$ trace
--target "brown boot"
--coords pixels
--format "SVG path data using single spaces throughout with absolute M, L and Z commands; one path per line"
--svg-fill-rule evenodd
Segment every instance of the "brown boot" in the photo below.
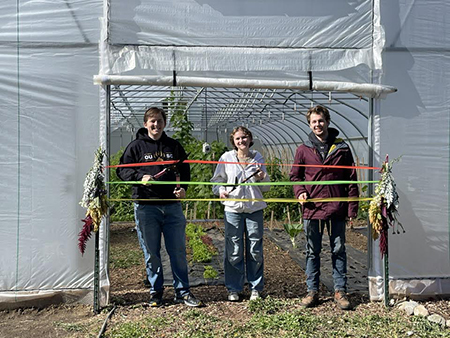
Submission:
M 319 296 L 317 291 L 308 291 L 308 292 L 307 296 L 302 299 L 301 304 L 303 307 L 308 308 L 313 307 L 317 305 L 319 300 Z
M 334 300 L 335 302 L 338 306 L 340 308 L 343 310 L 347 310 L 351 309 L 351 305 L 347 297 L 345 292 L 341 290 L 339 290 L 335 292 L 334 296 Z

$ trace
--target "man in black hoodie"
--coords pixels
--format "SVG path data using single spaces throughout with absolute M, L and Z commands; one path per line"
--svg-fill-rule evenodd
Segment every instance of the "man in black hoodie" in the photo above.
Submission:
M 185 234 L 186 221 L 179 201 L 173 200 L 186 197 L 187 185 L 178 186 L 172 184 L 152 185 L 151 181 L 155 180 L 162 181 L 190 181 L 190 169 L 189 164 L 181 163 L 171 170 L 166 170 L 162 176 L 158 175 L 163 169 L 168 168 L 161 165 L 151 165 L 118 167 L 117 172 L 118 177 L 124 181 L 141 181 L 142 183 L 133 185 L 132 197 L 135 201 L 134 207 L 137 235 L 144 254 L 148 279 L 150 283 L 151 306 L 155 307 L 162 304 L 164 285 L 164 280 L 160 254 L 161 244 L 161 236 L 163 233 L 166 249 L 169 255 L 173 278 L 173 283 L 175 290 L 175 302 L 182 303 L 191 306 L 200 306 L 201 302 L 194 297 L 189 288 L 188 273 L 188 267 L 186 257 Z M 135 139 L 126 148 L 120 160 L 120 164 L 130 164 L 177 160 L 186 159 L 186 153 L 179 142 L 167 136 L 164 130 L 167 118 L 164 110 L 152 106 L 144 113 L 144 128 L 139 129 Z

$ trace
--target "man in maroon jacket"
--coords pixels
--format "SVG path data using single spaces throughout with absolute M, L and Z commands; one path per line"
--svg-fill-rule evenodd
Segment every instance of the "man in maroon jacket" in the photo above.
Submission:
M 319 198 L 359 197 L 357 183 L 353 184 L 317 185 L 295 185 L 293 190 L 303 207 L 304 227 L 307 241 L 306 250 L 306 281 L 308 293 L 306 297 L 302 299 L 302 305 L 306 307 L 312 307 L 318 304 L 319 297 L 320 255 L 322 244 L 322 236 L 326 225 L 329 236 L 332 255 L 333 277 L 335 293 L 334 298 L 336 303 L 341 309 L 348 310 L 351 306 L 346 296 L 347 288 L 347 262 L 345 246 L 345 237 L 346 219 L 356 217 L 358 208 L 358 202 L 309 202 L 303 203 L 304 200 Z M 312 131 L 307 141 L 298 147 L 295 157 L 294 164 L 337 166 L 354 166 L 354 161 L 349 146 L 342 139 L 337 138 L 339 131 L 329 126 L 331 120 L 328 109 L 322 106 L 317 106 L 309 109 L 306 116 L 309 125 Z M 293 166 L 290 173 L 290 181 L 316 181 L 357 180 L 356 170 L 345 168 Z

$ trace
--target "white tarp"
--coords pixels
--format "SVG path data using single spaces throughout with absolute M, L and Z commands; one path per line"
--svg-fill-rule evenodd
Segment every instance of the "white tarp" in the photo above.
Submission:
M 401 161 L 394 165 L 394 172 L 400 197 L 400 219 L 406 230 L 406 234 L 390 235 L 390 289 L 391 293 L 425 297 L 436 295 L 450 295 L 449 224 L 449 160 L 450 86 L 450 23 L 448 19 L 450 12 L 450 3 L 446 1 L 393 1 L 383 0 L 381 16 L 386 33 L 386 44 L 383 61 L 383 82 L 397 87 L 399 91 L 382 102 L 380 118 L 377 131 L 379 142 L 377 150 L 383 160 L 387 152 L 391 160 L 402 155 Z M 375 261 L 371 284 L 379 284 L 379 278 L 373 277 L 379 274 L 380 267 Z
M 98 51 L 99 29 L 98 18 L 101 14 L 102 3 L 97 1 L 44 2 L 40 1 L 1 1 L 0 7 L 0 111 L 2 126 L 0 137 L 0 180 L 2 184 L 0 210 L 0 308 L 26 304 L 37 305 L 52 297 L 62 300 L 78 299 L 92 302 L 94 260 L 92 239 L 83 257 L 79 252 L 77 239 L 85 212 L 78 204 L 82 195 L 85 175 L 93 163 L 94 153 L 99 144 L 99 88 L 92 84 L 92 75 L 98 72 Z M 102 276 L 103 296 L 107 296 L 108 282 L 104 275 L 106 262 L 102 261 Z
M 195 72 L 210 71 L 241 72 L 262 71 L 283 72 L 336 71 L 364 65 L 369 69 L 381 69 L 381 51 L 383 44 L 383 33 L 378 21 L 378 1 L 367 0 L 347 1 L 311 0 L 280 0 L 275 2 L 270 0 L 225 1 L 213 0 L 198 1 L 194 0 L 134 0 L 128 1 L 110 0 L 110 23 L 108 61 L 111 72 L 116 74 L 137 69 L 150 69 L 160 71 L 182 71 Z

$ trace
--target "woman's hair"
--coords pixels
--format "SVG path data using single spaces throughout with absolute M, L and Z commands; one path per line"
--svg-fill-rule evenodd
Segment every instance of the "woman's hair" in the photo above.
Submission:
M 146 123 L 149 118 L 155 116 L 159 114 L 161 114 L 165 124 L 166 124 L 167 117 L 165 112 L 163 109 L 156 107 L 150 107 L 145 111 L 144 118 L 144 123 Z
M 250 130 L 243 126 L 239 126 L 234 128 L 230 135 L 230 142 L 233 148 L 233 149 L 237 150 L 237 147 L 235 146 L 234 139 L 234 135 L 239 131 L 243 132 L 246 137 L 250 138 L 250 142 L 249 147 L 250 147 L 254 144 L 253 141 L 253 137 L 251 132 L 250 131 Z
M 328 122 L 330 122 L 331 118 L 330 119 L 330 114 L 327 108 L 319 105 L 318 106 L 312 107 L 309 109 L 306 115 L 307 121 L 309 125 L 310 121 L 310 118 L 311 114 L 315 114 L 322 115 L 324 119 Z

